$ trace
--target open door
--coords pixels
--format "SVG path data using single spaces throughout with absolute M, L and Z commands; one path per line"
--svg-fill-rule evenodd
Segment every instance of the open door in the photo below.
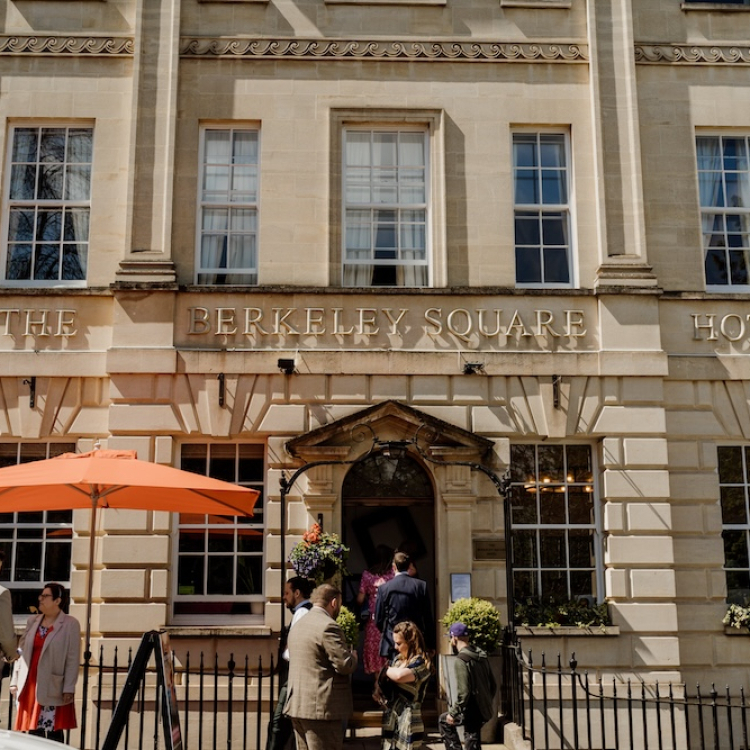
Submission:
M 362 572 L 377 563 L 379 545 L 385 545 L 394 551 L 401 550 L 409 553 L 417 569 L 417 575 L 427 582 L 433 609 L 436 601 L 435 582 L 435 494 L 430 475 L 414 457 L 408 454 L 397 457 L 389 457 L 378 453 L 353 466 L 346 475 L 342 488 L 342 525 L 344 542 L 351 548 L 348 565 L 350 573 L 344 583 L 344 604 L 354 611 L 358 611 L 356 600 Z M 353 679 L 354 697 L 361 695 L 365 703 L 370 697 L 374 680 L 365 674 L 360 658 L 360 665 Z M 361 622 L 360 653 L 364 643 L 365 622 Z

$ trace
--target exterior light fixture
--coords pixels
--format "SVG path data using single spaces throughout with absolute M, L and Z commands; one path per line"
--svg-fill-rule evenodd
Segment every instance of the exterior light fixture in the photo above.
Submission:
M 291 358 L 280 358 L 277 362 L 277 366 L 282 373 L 286 375 L 291 375 L 295 373 L 296 367 L 295 359 Z
M 226 388 L 225 379 L 225 374 L 222 372 L 217 375 L 217 379 L 219 382 L 219 388 L 218 401 L 219 407 L 223 408 L 225 405 Z
M 467 375 L 471 375 L 479 373 L 484 371 L 484 362 L 463 362 L 463 374 Z
M 36 375 L 31 377 L 23 380 L 23 384 L 29 386 L 29 405 L 30 409 L 35 409 L 36 391 Z

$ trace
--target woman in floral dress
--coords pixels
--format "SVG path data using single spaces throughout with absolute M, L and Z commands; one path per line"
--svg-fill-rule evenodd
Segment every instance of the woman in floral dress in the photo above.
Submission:
M 80 660 L 81 630 L 79 622 L 62 610 L 66 590 L 58 583 L 51 582 L 46 584 L 38 600 L 38 614 L 32 616 L 19 643 L 20 658 L 15 662 L 10 688 L 17 701 L 18 708 L 14 730 L 43 736 L 60 742 L 64 742 L 64 731 L 77 727 L 74 700 Z
M 381 750 L 414 750 L 422 746 L 424 738 L 424 727 L 421 710 L 431 670 L 430 660 L 425 651 L 423 635 L 413 622 L 405 621 L 396 625 L 393 631 L 394 641 L 397 653 L 384 675 L 384 681 L 392 683 L 389 690 L 390 696 L 387 701 L 383 698 L 386 708 L 383 715 Z M 382 680 L 378 679 L 375 697 L 378 698 Z
M 385 545 L 379 545 L 376 549 L 378 559 L 375 565 L 362 573 L 359 592 L 357 598 L 357 602 L 361 607 L 366 601 L 368 616 L 365 627 L 363 650 L 363 669 L 368 674 L 376 674 L 387 663 L 387 659 L 379 654 L 381 635 L 375 623 L 375 608 L 378 588 L 394 576 L 392 565 L 393 550 Z

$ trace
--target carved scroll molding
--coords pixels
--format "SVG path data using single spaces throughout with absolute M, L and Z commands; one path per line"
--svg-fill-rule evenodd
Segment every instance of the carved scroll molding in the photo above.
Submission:
M 588 62 L 587 46 L 571 43 L 508 43 L 486 42 L 344 40 L 320 39 L 251 39 L 229 38 L 181 38 L 179 54 L 183 57 L 212 57 L 287 60 L 386 60 L 416 62 L 424 61 L 509 62 Z
M 750 64 L 750 47 L 731 45 L 703 45 L 669 44 L 646 45 L 639 44 L 635 46 L 635 58 L 637 63 L 652 63 L 702 65 L 722 65 L 733 64 L 746 65 Z
M 132 56 L 134 52 L 134 42 L 133 37 L 45 36 L 1 35 L 0 40 L 0 55 L 73 56 L 77 55 L 86 56 Z

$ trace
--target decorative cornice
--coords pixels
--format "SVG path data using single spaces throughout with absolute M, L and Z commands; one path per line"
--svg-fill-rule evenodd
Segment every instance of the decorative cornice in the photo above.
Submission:
M 637 63 L 653 63 L 699 65 L 717 65 L 734 64 L 745 65 L 750 64 L 750 47 L 726 44 L 696 45 L 667 43 L 651 45 L 635 44 L 635 58 Z
M 132 37 L 53 36 L 0 35 L 0 55 L 33 55 L 42 56 L 61 55 L 68 56 L 72 55 L 93 56 L 132 56 L 134 52 L 134 41 Z
M 574 43 L 509 43 L 487 42 L 355 40 L 313 39 L 253 39 L 231 38 L 181 38 L 179 54 L 183 57 L 215 57 L 286 60 L 383 60 L 417 62 L 423 61 L 510 62 L 588 62 L 587 46 Z

